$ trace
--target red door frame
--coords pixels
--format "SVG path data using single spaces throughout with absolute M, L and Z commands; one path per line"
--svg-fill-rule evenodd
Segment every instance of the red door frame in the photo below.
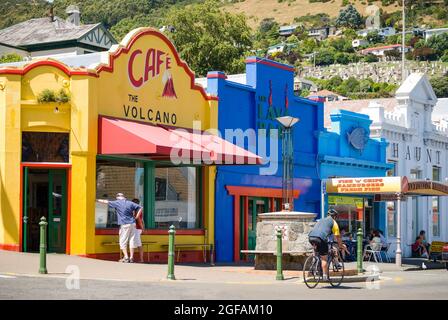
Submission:
M 26 167 L 30 168 L 51 169 L 67 169 L 67 194 L 66 233 L 66 254 L 70 254 L 71 225 L 71 171 L 72 165 L 64 163 L 34 163 L 24 162 L 20 164 L 20 212 L 19 235 L 19 251 L 22 252 L 23 250 L 23 195 L 23 186 L 24 168 Z
M 244 205 L 245 209 L 244 216 L 244 224 L 245 230 L 247 230 L 248 216 L 248 197 L 262 197 L 269 198 L 273 203 L 273 198 L 282 198 L 282 189 L 278 188 L 260 188 L 256 187 L 236 186 L 231 186 L 229 185 L 225 187 L 230 195 L 234 196 L 234 210 L 233 214 L 234 218 L 234 230 L 233 234 L 234 238 L 234 261 L 239 263 L 240 259 L 240 245 L 241 247 L 240 239 L 240 235 L 241 231 L 240 227 L 240 201 L 240 197 L 244 197 Z M 293 189 L 293 197 L 298 198 L 300 193 L 299 189 Z M 244 238 L 245 244 L 244 243 L 246 249 L 248 246 L 248 242 L 247 231 Z

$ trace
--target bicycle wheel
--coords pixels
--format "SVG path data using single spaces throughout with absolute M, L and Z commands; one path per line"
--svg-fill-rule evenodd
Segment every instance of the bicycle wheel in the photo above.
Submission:
M 328 276 L 328 280 L 332 287 L 339 287 L 343 280 L 345 268 L 342 259 L 338 259 L 334 257 L 331 257 L 328 262 L 327 268 L 328 268 L 327 272 Z
M 308 288 L 315 288 L 319 282 L 321 278 L 321 271 L 320 273 L 321 267 L 319 261 L 320 260 L 314 255 L 307 258 L 304 264 L 303 271 L 303 278 L 305 283 Z

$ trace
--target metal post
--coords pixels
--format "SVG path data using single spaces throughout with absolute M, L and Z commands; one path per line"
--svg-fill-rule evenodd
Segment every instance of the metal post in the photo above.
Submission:
M 402 83 L 404 82 L 406 78 L 405 63 L 405 31 L 406 27 L 405 16 L 405 0 L 402 0 Z
M 283 169 L 282 190 L 282 194 L 284 209 L 288 211 L 293 211 L 293 154 L 292 131 L 292 127 L 287 127 L 283 129 L 283 140 L 282 138 L 283 144 L 282 148 L 283 154 Z
M 279 228 L 276 233 L 277 241 L 277 271 L 276 280 L 284 280 L 284 278 L 282 268 L 282 230 Z
M 46 261 L 46 252 L 47 248 L 46 239 L 46 228 L 48 224 L 45 217 L 41 217 L 39 225 L 40 227 L 40 262 L 39 273 L 42 274 L 47 274 Z
M 362 228 L 358 228 L 357 237 L 357 269 L 358 273 L 362 273 L 363 271 L 362 262 L 363 264 L 363 233 Z
M 402 197 L 401 193 L 397 193 L 397 231 L 396 256 L 395 261 L 397 266 L 401 268 L 402 263 L 402 259 L 401 240 L 401 197 Z
M 175 230 L 175 229 L 174 225 L 171 225 L 168 232 L 169 236 L 168 256 L 168 273 L 167 278 L 170 280 L 175 280 L 174 269 L 174 258 L 175 254 L 174 250 Z

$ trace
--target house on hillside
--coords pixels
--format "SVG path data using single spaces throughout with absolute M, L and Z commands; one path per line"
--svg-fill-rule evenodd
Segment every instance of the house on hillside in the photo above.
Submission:
M 446 33 L 448 33 L 448 28 L 435 28 L 437 29 L 432 29 L 424 30 L 423 32 L 425 40 L 428 40 L 430 37 Z
M 316 92 L 317 90 L 317 86 L 313 81 L 306 79 L 298 77 L 295 77 L 294 80 L 294 92 L 297 93 L 302 91 L 303 90 L 307 90 L 311 92 Z
M 332 36 L 336 34 L 337 28 L 333 26 L 324 26 L 326 27 L 313 28 L 308 30 L 308 36 L 316 39 L 320 41 L 327 39 L 330 36 Z
M 59 54 L 65 54 L 78 55 L 102 51 L 106 51 L 117 42 L 112 35 L 101 23 L 84 25 L 80 23 L 80 12 L 77 6 L 69 6 L 66 11 L 70 16 L 65 20 L 56 16 L 55 17 L 51 11 L 49 17 L 28 20 L 1 30 L 0 31 L 0 43 L 2 43 L 2 50 L 5 54 L 12 53 L 16 53 L 23 56 L 38 57 Z
M 386 27 L 382 28 L 376 29 L 369 28 L 371 29 L 364 29 L 357 31 L 357 35 L 361 37 L 367 37 L 368 33 L 376 31 L 378 31 L 378 34 L 384 38 L 384 37 L 388 37 L 396 34 L 396 32 L 395 28 L 391 27 Z
M 367 40 L 361 39 L 354 39 L 352 42 L 352 47 L 355 48 L 359 48 L 357 47 L 368 45 L 369 42 Z
M 315 92 L 307 97 L 308 99 L 321 102 L 340 101 L 350 100 L 349 99 L 349 98 L 328 90 L 322 90 Z
M 295 24 L 293 25 L 281 26 L 279 30 L 279 35 L 282 36 L 288 36 L 292 35 L 298 26 L 299 25 Z

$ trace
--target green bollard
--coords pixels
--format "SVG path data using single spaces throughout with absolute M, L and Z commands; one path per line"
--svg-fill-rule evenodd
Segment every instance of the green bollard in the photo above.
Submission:
M 363 235 L 362 228 L 359 228 L 357 234 L 357 269 L 358 273 L 362 273 L 363 271 L 362 262 L 363 264 Z
M 46 228 L 48 224 L 45 217 L 41 217 L 39 225 L 40 227 L 40 262 L 39 273 L 42 274 L 47 274 L 46 261 L 46 252 L 47 248 L 46 239 Z
M 282 230 L 280 229 L 278 229 L 276 233 L 277 239 L 277 271 L 276 280 L 284 280 L 284 278 L 282 268 Z
M 175 254 L 174 249 L 175 226 L 171 225 L 168 232 L 169 236 L 169 240 L 168 257 L 168 274 L 167 278 L 170 280 L 175 280 L 174 269 L 174 258 Z

